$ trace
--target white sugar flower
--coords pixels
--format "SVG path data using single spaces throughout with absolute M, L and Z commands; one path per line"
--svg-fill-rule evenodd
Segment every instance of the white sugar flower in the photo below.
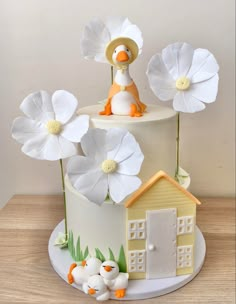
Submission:
M 108 63 L 105 54 L 106 49 L 110 42 L 117 38 L 122 37 L 127 37 L 135 41 L 139 49 L 139 53 L 141 53 L 143 42 L 142 34 L 140 30 L 136 25 L 131 23 L 128 18 L 124 17 L 108 17 L 104 22 L 96 17 L 86 25 L 82 35 L 81 43 L 81 47 L 82 55 L 87 59 L 92 59 L 98 62 Z
M 12 137 L 22 144 L 22 152 L 33 158 L 52 161 L 66 158 L 76 154 L 77 151 L 75 143 L 80 142 L 82 136 L 87 132 L 89 125 L 89 117 L 86 115 L 77 116 L 75 115 L 78 104 L 77 99 L 69 92 L 62 90 L 57 90 L 51 97 L 47 92 L 43 91 L 36 92 L 31 94 L 25 98 L 20 106 L 20 108 L 27 117 L 19 117 L 14 120 L 12 130 Z
M 219 67 L 214 56 L 207 49 L 198 49 L 194 50 L 191 45 L 184 43 L 174 43 L 163 49 L 161 54 L 157 54 L 152 57 L 148 65 L 147 74 L 150 86 L 156 96 L 163 101 L 173 100 L 173 108 L 179 112 L 193 113 L 205 109 L 204 103 L 211 103 L 215 101 L 218 89 L 218 74 Z
M 141 184 L 140 180 L 136 175 L 139 173 L 144 157 L 137 142 L 132 134 L 123 129 L 117 128 L 113 128 L 108 130 L 98 129 L 90 129 L 81 141 L 81 146 L 85 156 L 75 156 L 70 159 L 67 166 L 67 172 L 70 180 L 75 189 L 76 189 L 91 201 L 99 205 L 103 203 L 108 193 L 113 201 L 117 203 L 121 202 L 127 195 L 138 189 Z

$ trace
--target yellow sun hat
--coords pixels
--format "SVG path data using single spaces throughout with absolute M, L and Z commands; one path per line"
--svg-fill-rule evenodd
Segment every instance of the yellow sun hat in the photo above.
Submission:
M 112 59 L 112 56 L 116 47 L 117 47 L 120 45 L 125 45 L 130 51 L 132 56 L 129 62 L 129 64 L 133 62 L 137 57 L 139 52 L 139 50 L 138 46 L 135 41 L 127 37 L 119 37 L 110 41 L 107 46 L 105 51 L 105 55 L 108 61 L 113 65 L 114 65 L 114 63 Z

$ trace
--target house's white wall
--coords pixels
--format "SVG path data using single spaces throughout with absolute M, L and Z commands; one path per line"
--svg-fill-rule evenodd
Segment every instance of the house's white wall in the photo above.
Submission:
M 1 103 L 0 122 L 1 142 L 0 157 L 1 161 L 0 180 L 0 206 L 4 205 L 8 198 L 15 193 L 36 194 L 57 193 L 61 191 L 59 164 L 32 160 L 21 153 L 19 145 L 10 138 L 11 121 L 20 114 L 19 105 L 23 98 L 29 93 L 43 88 L 51 92 L 59 88 L 71 91 L 78 97 L 81 106 L 93 104 L 105 97 L 110 83 L 110 71 L 107 65 L 84 60 L 80 53 L 80 41 L 82 28 L 93 16 L 126 15 L 142 29 L 144 40 L 143 54 L 131 67 L 131 72 L 138 86 L 143 102 L 159 103 L 149 88 L 145 73 L 148 62 L 153 54 L 162 50 L 167 44 L 177 41 L 186 41 L 197 47 L 207 48 L 214 53 L 221 67 L 219 93 L 216 103 L 207 106 L 205 111 L 192 115 L 181 115 L 181 165 L 191 173 L 192 181 L 191 190 L 198 195 L 232 196 L 234 192 L 234 104 L 234 19 L 235 15 L 234 0 L 176 0 L 131 0 L 127 1 L 101 0 L 97 1 L 71 0 L 0 0 L 0 35 L 1 39 L 0 58 L 0 99 Z

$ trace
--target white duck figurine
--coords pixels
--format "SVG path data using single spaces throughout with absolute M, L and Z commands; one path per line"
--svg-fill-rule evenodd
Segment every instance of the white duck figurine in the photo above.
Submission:
M 78 265 L 75 263 L 73 263 L 70 267 L 68 275 L 67 274 L 68 281 L 70 284 L 74 283 L 78 285 L 81 285 L 87 281 L 89 277 L 99 273 L 102 262 L 98 259 L 94 257 L 92 257 L 87 260 L 82 261 L 82 265 Z
M 105 283 L 108 287 L 110 290 L 115 291 L 115 294 L 116 298 L 122 298 L 124 297 L 126 293 L 126 289 L 128 285 L 128 281 L 129 275 L 128 273 L 123 273 L 119 272 L 119 267 L 117 263 L 113 261 L 109 260 L 104 262 L 103 262 L 100 268 L 100 274 L 103 278 Z
M 138 55 L 138 47 L 136 43 L 131 39 L 126 37 L 121 37 L 123 38 L 118 38 L 111 41 L 106 50 L 106 56 L 109 62 L 117 67 L 117 72 L 113 83 L 110 89 L 107 101 L 105 106 L 104 111 L 100 112 L 100 115 L 110 115 L 114 114 L 119 115 L 128 115 L 132 117 L 138 117 L 142 116 L 147 106 L 141 102 L 139 98 L 139 94 L 136 86 L 129 73 L 129 64 L 133 62 Z
M 110 293 L 103 279 L 100 275 L 93 275 L 88 278 L 88 282 L 84 283 L 83 286 L 83 290 L 85 293 L 90 295 L 96 298 L 96 300 L 100 301 L 104 301 L 109 299 L 110 297 Z

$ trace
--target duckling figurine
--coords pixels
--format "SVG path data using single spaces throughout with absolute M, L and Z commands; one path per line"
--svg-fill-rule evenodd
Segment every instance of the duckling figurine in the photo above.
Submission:
M 119 115 L 128 115 L 132 117 L 138 117 L 142 116 L 147 106 L 141 102 L 139 96 L 138 90 L 136 86 L 129 73 L 129 65 L 137 58 L 139 49 L 135 41 L 129 38 L 125 37 L 120 37 L 111 41 L 108 45 L 106 49 L 106 57 L 109 62 L 117 67 L 117 72 L 113 83 L 111 87 L 109 92 L 107 101 L 104 110 L 99 113 L 101 115 L 110 115 L 114 114 Z
M 115 292 L 115 297 L 118 298 L 122 298 L 124 297 L 126 293 L 126 289 L 128 286 L 128 282 L 129 274 L 127 273 L 123 273 L 119 272 L 119 268 L 118 264 L 114 261 L 109 260 L 104 262 L 103 262 L 100 268 L 100 274 L 103 278 L 105 283 L 108 287 L 111 290 Z
M 93 275 L 88 278 L 88 282 L 84 283 L 83 286 L 83 290 L 85 293 L 90 295 L 96 298 L 96 300 L 100 301 L 104 301 L 109 299 L 110 297 L 110 293 L 103 279 L 100 275 Z
M 69 272 L 67 276 L 69 284 L 76 283 L 74 284 L 81 285 L 87 281 L 89 277 L 99 273 L 102 262 L 98 259 L 94 257 L 92 257 L 87 260 L 82 261 L 81 265 L 76 265 L 78 264 L 74 263 L 70 266 Z

